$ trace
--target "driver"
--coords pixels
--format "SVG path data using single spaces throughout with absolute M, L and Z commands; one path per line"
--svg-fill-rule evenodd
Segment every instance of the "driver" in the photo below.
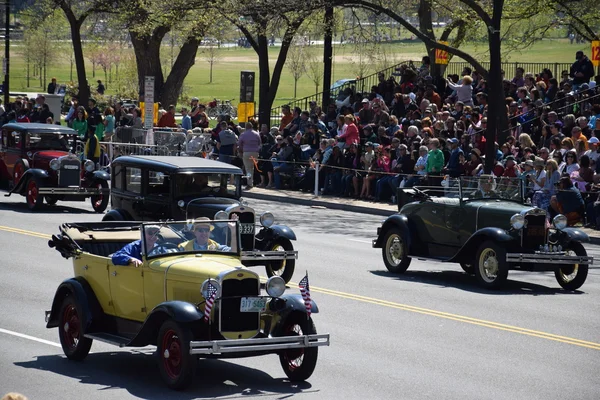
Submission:
M 471 195 L 475 198 L 489 198 L 496 197 L 497 193 L 494 187 L 494 175 L 481 175 L 479 179 L 479 186 L 477 190 Z
M 195 239 L 179 244 L 180 251 L 218 251 L 229 252 L 231 251 L 231 247 L 217 243 L 217 242 L 209 238 L 211 233 L 214 229 L 213 225 L 209 223 L 210 219 L 206 217 L 201 217 L 196 219 L 193 225 L 192 232 L 194 233 Z
M 136 267 L 142 266 L 142 240 L 137 240 L 128 244 L 112 255 L 112 263 L 115 265 L 133 265 Z M 144 233 L 147 249 L 151 249 L 155 246 L 158 239 L 158 234 L 160 230 L 160 226 L 156 225 L 149 225 L 145 227 Z

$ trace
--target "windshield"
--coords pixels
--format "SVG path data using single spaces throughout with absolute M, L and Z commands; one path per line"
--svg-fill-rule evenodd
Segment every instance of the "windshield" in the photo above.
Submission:
M 498 177 L 491 175 L 482 175 L 478 177 L 461 177 L 459 181 L 454 181 L 450 184 L 458 185 L 460 181 L 460 191 L 462 200 L 487 199 L 500 199 L 523 202 L 523 182 L 520 178 Z
M 175 198 L 192 197 L 196 198 L 201 197 L 213 196 L 233 198 L 237 199 L 241 196 L 240 179 L 239 175 L 227 174 L 222 174 L 193 173 L 189 174 L 176 174 Z
M 232 254 L 237 255 L 239 251 L 238 244 L 238 221 L 212 221 L 207 218 L 200 218 L 195 220 L 176 222 L 142 224 L 142 231 L 145 253 L 149 258 L 170 255 L 174 253 L 188 253 L 192 254 L 205 253 Z
M 66 135 L 62 135 L 50 133 L 27 133 L 25 146 L 27 149 L 48 150 L 56 150 L 69 151 L 69 146 L 68 139 Z

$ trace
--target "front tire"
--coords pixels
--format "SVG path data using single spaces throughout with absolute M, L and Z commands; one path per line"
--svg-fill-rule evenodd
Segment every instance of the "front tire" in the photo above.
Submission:
M 162 377 L 169 388 L 176 390 L 182 390 L 191 384 L 196 372 L 197 362 L 197 358 L 190 354 L 190 343 L 193 338 L 190 328 L 185 325 L 176 322 L 172 320 L 168 320 L 163 323 L 160 329 L 157 340 L 157 352 L 159 369 Z
M 61 308 L 61 323 L 58 328 L 60 342 L 64 353 L 68 359 L 76 361 L 81 361 L 88 355 L 93 341 L 89 338 L 85 338 L 82 324 L 83 314 L 79 305 L 74 297 L 69 295 L 63 301 Z
M 508 264 L 506 261 L 506 250 L 495 242 L 491 241 L 486 241 L 480 246 L 475 260 L 474 269 L 475 275 L 477 280 L 480 285 L 488 289 L 496 289 L 503 285 L 507 278 L 508 274 Z
M 266 272 L 268 277 L 275 276 L 280 276 L 287 284 L 291 279 L 295 269 L 295 259 L 287 259 L 285 260 L 269 262 L 266 266 Z M 271 245 L 269 251 L 293 251 L 294 249 L 292 244 L 290 240 L 283 238 L 277 238 Z
M 48 195 L 43 197 L 47 205 L 53 206 L 54 205 L 57 203 L 58 199 L 56 196 Z
M 107 207 L 109 199 L 109 195 L 103 192 L 108 188 L 108 183 L 103 180 L 92 183 L 94 184 L 91 186 L 103 191 L 98 195 L 91 196 L 91 204 L 95 212 L 100 213 L 104 212 Z
M 39 194 L 40 182 L 36 178 L 32 177 L 26 184 L 26 189 L 25 196 L 27 205 L 30 211 L 35 211 L 40 209 L 43 203 L 43 196 Z
M 286 375 L 291 382 L 305 381 L 311 376 L 315 369 L 318 357 L 318 347 L 309 347 L 300 349 L 293 349 L 282 351 L 279 355 L 281 365 Z M 305 314 L 299 312 L 290 314 L 285 322 L 283 330 L 283 336 L 296 336 L 317 334 L 312 318 L 307 318 Z
M 401 232 L 398 228 L 394 227 L 389 229 L 388 229 L 384 237 L 384 245 L 382 249 L 382 254 L 385 265 L 389 272 L 400 274 L 405 272 L 408 268 L 411 262 L 411 258 L 408 255 L 406 241 Z
M 557 281 L 564 289 L 573 291 L 579 289 L 583 284 L 587 278 L 589 265 L 585 264 L 576 264 L 570 265 L 561 266 L 559 269 L 555 270 L 555 276 Z M 587 257 L 587 252 L 582 244 L 578 242 L 571 242 L 569 246 L 571 248 L 567 252 L 574 253 L 578 256 Z

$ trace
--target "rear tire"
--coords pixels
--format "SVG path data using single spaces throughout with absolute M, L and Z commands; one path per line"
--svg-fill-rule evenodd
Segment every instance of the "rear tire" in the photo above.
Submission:
M 411 262 L 411 258 L 407 256 L 408 251 L 405 238 L 398 227 L 392 227 L 386 231 L 383 242 L 382 254 L 385 265 L 389 272 L 400 274 L 405 272 L 408 268 Z
M 158 363 L 161 376 L 169 388 L 176 390 L 181 390 L 187 387 L 191 384 L 196 373 L 196 369 L 198 360 L 196 356 L 190 354 L 190 343 L 193 338 L 192 332 L 188 326 L 176 322 L 172 320 L 167 320 L 162 325 L 159 332 L 157 340 L 157 349 Z
M 577 264 L 573 265 L 569 265 L 561 266 L 559 269 L 555 270 L 555 276 L 557 281 L 564 289 L 573 291 L 579 289 L 583 284 L 587 278 L 589 266 L 586 264 Z M 587 252 L 582 244 L 578 242 L 571 242 L 567 251 L 570 251 L 574 253 L 578 256 L 587 256 Z
M 503 285 L 507 278 L 508 274 L 508 264 L 506 261 L 506 250 L 495 242 L 489 240 L 480 245 L 474 265 L 474 270 L 476 278 L 480 285 L 488 289 L 496 289 Z
M 81 361 L 88 355 L 93 341 L 84 337 L 83 326 L 82 322 L 83 316 L 81 308 L 74 297 L 70 295 L 63 300 L 60 311 L 60 323 L 58 327 L 59 331 L 59 338 L 64 353 L 68 359 L 76 361 Z
M 318 347 L 306 347 L 308 348 L 284 350 L 279 355 L 281 365 L 286 375 L 291 382 L 305 381 L 311 376 L 315 369 L 318 357 Z M 284 324 L 283 332 L 282 336 L 295 336 L 316 334 L 317 332 L 314 324 L 312 318 L 307 318 L 305 313 L 294 312 L 290 314 Z

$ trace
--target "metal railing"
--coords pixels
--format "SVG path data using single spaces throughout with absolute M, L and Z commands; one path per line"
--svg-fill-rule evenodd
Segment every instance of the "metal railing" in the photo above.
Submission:
M 560 82 L 561 72 L 564 71 L 570 71 L 571 63 L 553 63 L 549 62 L 545 63 L 520 62 L 501 63 L 505 78 L 511 80 L 516 74 L 516 70 L 518 67 L 522 67 L 526 73 L 540 74 L 545 67 L 550 70 L 555 78 L 557 78 Z M 473 70 L 477 70 L 469 62 L 450 62 L 446 68 L 445 75 L 452 74 L 456 74 L 460 76 L 465 67 L 469 67 Z M 489 70 L 490 62 L 481 62 L 481 65 L 485 68 Z

